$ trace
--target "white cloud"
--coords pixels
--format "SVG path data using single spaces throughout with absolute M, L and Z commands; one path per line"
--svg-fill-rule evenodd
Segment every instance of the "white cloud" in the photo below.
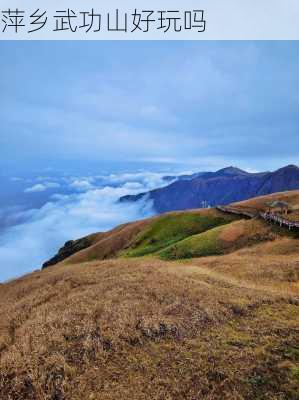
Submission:
M 89 180 L 85 179 L 76 179 L 72 182 L 71 182 L 69 186 L 74 189 L 78 191 L 87 191 L 92 189 L 93 187 Z
M 137 182 L 129 182 L 125 183 L 123 187 L 130 190 L 142 190 L 143 187 L 141 183 Z
M 160 186 L 164 183 L 162 178 L 164 174 L 146 172 L 134 174 L 119 174 L 100 178 L 108 184 L 101 188 L 92 188 L 84 192 L 75 193 L 68 195 L 52 195 L 53 201 L 47 203 L 39 209 L 26 211 L 23 215 L 23 223 L 7 229 L 0 237 L 0 257 L 3 267 L 0 273 L 0 280 L 6 280 L 39 268 L 43 262 L 55 254 L 65 241 L 78 238 L 94 232 L 109 230 L 119 224 L 135 220 L 152 215 L 153 211 L 149 203 L 143 202 L 128 204 L 118 203 L 119 197 L 128 194 L 133 194 L 148 190 L 153 187 Z M 97 179 L 89 177 L 87 183 Z
M 244 170 L 250 173 L 255 173 L 262 172 L 254 168 L 247 167 L 247 169 L 245 166 Z
M 136 190 L 147 188 L 145 189 L 149 190 L 161 186 L 166 185 L 162 178 L 166 175 L 169 175 L 169 173 L 140 172 L 139 172 L 135 173 L 112 174 L 105 177 L 103 175 L 101 178 L 108 183 L 119 185 L 126 185 L 126 188 L 130 189 L 134 189 L 134 185 Z
M 24 192 L 26 193 L 43 192 L 49 189 L 59 188 L 60 186 L 60 184 L 59 183 L 51 182 L 46 182 L 44 183 L 36 184 L 30 187 L 25 189 Z

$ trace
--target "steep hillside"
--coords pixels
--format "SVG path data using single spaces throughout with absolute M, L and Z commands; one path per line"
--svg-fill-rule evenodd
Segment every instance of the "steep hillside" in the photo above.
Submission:
M 149 399 L 164 400 L 298 400 L 299 372 L 298 324 L 299 314 L 299 235 L 258 218 L 248 219 L 214 209 L 175 212 L 120 226 L 109 232 L 96 234 L 68 243 L 58 254 L 62 262 L 0 286 L 0 399 L 23 400 L 145 400 Z M 229 206 L 239 210 L 261 210 L 269 200 L 276 200 L 282 196 L 295 208 L 299 205 L 299 191 L 257 198 Z
M 280 192 L 275 193 L 268 195 L 255 197 L 251 199 L 245 201 L 233 203 L 232 205 L 241 209 L 254 209 L 260 211 L 266 211 L 267 207 L 267 203 L 279 200 L 280 201 L 285 201 L 296 211 L 299 204 L 299 190 L 292 190 L 294 191 Z
M 153 221 L 147 228 L 139 233 L 131 242 L 128 250 L 124 250 L 121 254 L 122 256 L 135 257 L 156 253 L 160 250 L 193 235 L 208 231 L 212 228 L 230 223 L 236 218 L 230 215 L 224 215 L 213 209 L 208 210 L 194 211 L 186 213 L 171 213 L 160 216 Z
M 265 241 L 270 241 L 293 233 L 269 224 L 264 221 L 257 219 L 249 220 L 240 216 L 222 212 L 216 209 L 199 209 L 168 213 L 140 221 L 122 225 L 108 232 L 95 234 L 75 241 L 67 242 L 51 260 L 45 263 L 44 268 L 62 261 L 70 263 L 80 263 L 95 260 L 101 260 L 119 257 L 129 257 L 152 256 L 167 260 L 229 253 L 243 247 L 250 246 Z M 268 202 L 275 200 L 287 200 L 294 210 L 289 216 L 295 218 L 299 204 L 299 191 L 291 191 L 256 198 L 240 203 L 235 203 L 231 205 L 234 209 L 242 211 L 249 211 L 254 214 L 265 209 Z
M 152 219 L 150 217 L 149 219 L 141 221 L 120 225 L 110 231 L 103 233 L 102 232 L 95 234 L 73 241 L 66 242 L 64 245 L 53 258 L 43 264 L 43 268 L 45 268 L 56 264 L 66 259 L 70 260 L 70 262 L 80 262 L 88 260 L 112 258 L 118 254 L 118 252 L 124 249 L 138 233 L 147 227 L 147 225 L 151 223 Z M 80 249 L 80 243 L 85 245 L 81 247 Z
M 299 265 L 298 240 L 278 239 L 271 242 L 223 256 L 194 259 L 184 263 L 170 263 L 153 259 L 125 259 L 89 262 L 82 264 L 62 264 L 33 273 L 15 281 L 0 286 L 0 398 L 18 400 L 91 400 L 128 400 L 166 399 L 173 400 L 298 400 L 299 351 L 298 346 Z
M 120 201 L 125 202 L 137 201 L 146 196 L 151 200 L 156 211 L 160 213 L 175 210 L 183 210 L 201 207 L 204 201 L 212 206 L 219 205 L 226 205 L 230 203 L 248 199 L 254 197 L 279 192 L 299 189 L 299 168 L 293 165 L 289 165 L 274 172 L 254 173 L 249 173 L 233 167 L 226 168 L 213 173 L 205 173 L 188 180 L 180 180 L 160 189 L 153 190 L 148 193 L 142 193 L 136 196 L 126 196 L 121 198 Z
M 222 213 L 214 209 L 207 209 L 203 210 L 190 210 L 186 212 L 174 212 L 123 225 L 105 233 L 101 233 L 83 238 L 71 243 L 85 243 L 90 242 L 90 245 L 81 250 L 78 246 L 72 246 L 73 253 L 68 256 L 68 251 L 70 246 L 67 242 L 52 259 L 43 264 L 45 268 L 64 260 L 70 263 L 75 263 L 96 260 L 100 260 L 122 256 L 133 257 L 156 253 L 161 249 L 192 235 L 203 232 L 217 226 L 229 223 L 239 218 L 238 217 Z
M 188 258 L 201 257 L 210 255 L 225 254 L 241 248 L 246 247 L 265 241 L 273 240 L 278 236 L 273 231 L 272 227 L 259 220 L 241 220 L 222 226 L 211 229 L 203 233 L 197 234 L 189 237 L 165 248 L 159 252 L 159 257 L 165 260 L 183 259 Z

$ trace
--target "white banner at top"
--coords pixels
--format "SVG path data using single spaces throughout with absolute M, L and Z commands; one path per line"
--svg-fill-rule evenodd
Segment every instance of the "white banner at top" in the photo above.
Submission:
M 141 0 L 115 1 L 83 0 L 48 0 L 0 0 L 0 40 L 7 40 L 299 40 L 299 0 L 199 0 L 195 1 Z

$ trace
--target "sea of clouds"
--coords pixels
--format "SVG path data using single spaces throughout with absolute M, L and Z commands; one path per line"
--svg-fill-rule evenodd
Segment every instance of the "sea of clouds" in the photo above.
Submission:
M 139 173 L 113 174 L 94 176 L 44 177 L 38 177 L 32 180 L 23 190 L 27 195 L 48 194 L 44 203 L 41 207 L 17 211 L 17 216 L 12 213 L 11 218 L 15 223 L 2 230 L 0 237 L 0 258 L 1 262 L 0 275 L 0 281 L 5 281 L 40 268 L 43 262 L 52 257 L 67 240 L 79 238 L 94 232 L 106 231 L 119 224 L 147 217 L 155 214 L 149 201 L 143 201 L 127 204 L 117 202 L 120 197 L 129 194 L 134 194 L 160 187 L 166 184 L 162 173 L 140 172 Z

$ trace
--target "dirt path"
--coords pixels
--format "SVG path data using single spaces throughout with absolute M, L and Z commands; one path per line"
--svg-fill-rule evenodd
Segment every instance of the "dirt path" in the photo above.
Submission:
M 205 283 L 214 286 L 221 286 L 225 285 L 228 288 L 236 288 L 254 291 L 259 292 L 273 296 L 282 297 L 287 300 L 295 301 L 299 303 L 299 289 L 297 293 L 291 293 L 288 288 L 282 289 L 275 287 L 257 284 L 255 283 L 237 279 L 228 275 L 216 272 L 212 270 L 207 267 L 203 267 L 189 263 L 184 264 L 180 263 L 176 263 L 175 265 L 171 264 L 164 265 L 163 269 L 169 273 L 175 274 L 182 277 L 186 278 L 187 277 L 198 280 L 198 278 L 202 278 Z

